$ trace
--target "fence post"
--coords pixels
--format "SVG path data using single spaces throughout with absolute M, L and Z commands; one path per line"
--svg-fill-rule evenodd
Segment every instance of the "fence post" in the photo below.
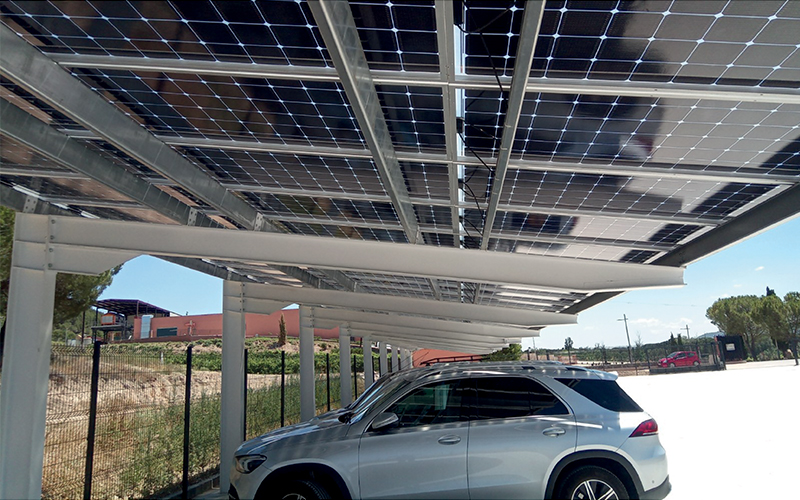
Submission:
M 357 390 L 357 359 L 355 354 L 354 353 L 352 360 L 353 383 L 354 387 L 353 394 L 353 400 L 354 402 L 358 395 Z
M 183 449 L 182 493 L 183 498 L 189 498 L 188 494 L 189 480 L 189 457 L 190 435 L 190 419 L 191 397 L 192 356 L 193 345 L 191 344 L 187 347 L 186 370 L 185 393 L 184 424 Z
M 281 391 L 280 395 L 281 399 L 280 406 L 280 415 L 281 427 L 285 426 L 285 359 L 286 355 L 285 351 L 281 351 Z
M 243 387 L 244 391 L 243 396 L 243 441 L 247 441 L 247 413 L 248 377 L 248 350 L 246 347 L 244 350 L 244 372 Z
M 330 353 L 326 353 L 326 383 L 327 405 L 327 411 L 331 411 L 331 395 L 330 372 Z
M 89 422 L 87 440 L 87 447 L 85 467 L 84 494 L 84 500 L 91 500 L 92 478 L 96 425 L 99 382 L 100 354 L 101 342 L 94 342 L 93 349 L 91 384 L 90 407 Z

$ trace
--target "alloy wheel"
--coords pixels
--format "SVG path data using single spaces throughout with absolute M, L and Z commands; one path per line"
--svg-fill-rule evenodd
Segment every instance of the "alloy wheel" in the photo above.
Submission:
M 616 491 L 609 485 L 603 481 L 595 479 L 590 479 L 579 484 L 570 497 L 571 500 L 619 500 L 619 497 Z

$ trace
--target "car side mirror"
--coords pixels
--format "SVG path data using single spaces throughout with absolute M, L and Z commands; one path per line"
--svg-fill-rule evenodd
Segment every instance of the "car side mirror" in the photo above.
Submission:
M 379 431 L 388 429 L 397 425 L 399 421 L 399 417 L 394 413 L 389 412 L 385 412 L 378 415 L 371 425 L 373 431 Z

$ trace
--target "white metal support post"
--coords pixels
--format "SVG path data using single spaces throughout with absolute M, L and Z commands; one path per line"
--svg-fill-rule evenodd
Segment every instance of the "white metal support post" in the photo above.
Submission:
M 379 342 L 379 366 L 381 375 L 386 375 L 388 372 L 388 357 L 387 346 L 386 342 Z
M 52 323 L 56 272 L 48 270 L 46 265 L 28 267 L 22 246 L 15 245 L 12 261 L 8 302 L 8 319 L 3 362 L 3 382 L 0 391 L 0 499 L 41 498 L 45 427 L 51 345 Z M 40 249 L 42 254 L 36 256 L 42 265 L 46 259 L 45 249 L 43 243 Z M 22 223 L 18 217 L 14 235 L 21 233 Z
M 241 282 L 225 281 L 223 285 L 223 328 L 221 418 L 220 439 L 220 491 L 227 492 L 229 487 L 228 470 L 232 463 L 235 451 L 242 441 L 245 409 L 244 404 L 244 345 L 246 327 L 244 307 L 243 286 Z
M 300 327 L 299 336 L 300 344 L 299 348 L 300 354 L 300 385 L 301 393 L 300 397 L 301 411 L 301 421 L 308 421 L 316 415 L 315 398 L 314 351 L 314 337 L 313 314 L 314 309 L 308 306 L 301 305 L 299 308 L 299 319 Z
M 351 360 L 350 337 L 349 329 L 345 326 L 339 326 L 339 342 L 340 390 L 341 406 L 344 407 L 350 404 L 353 398 L 352 383 L 352 376 L 350 360 Z
M 365 389 L 375 382 L 372 349 L 372 344 L 371 337 L 364 335 L 362 338 L 362 349 L 364 357 L 365 385 Z
M 399 349 L 397 346 L 393 345 L 391 347 L 392 368 L 392 372 L 396 372 L 400 370 L 400 366 Z
M 401 352 L 404 356 L 404 361 L 403 365 L 405 369 L 409 369 L 413 368 L 412 353 L 412 351 L 408 349 L 405 349 Z

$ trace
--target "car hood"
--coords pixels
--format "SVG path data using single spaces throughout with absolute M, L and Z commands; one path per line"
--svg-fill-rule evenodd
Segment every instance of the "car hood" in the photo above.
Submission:
M 316 434 L 323 432 L 332 434 L 342 430 L 347 427 L 347 424 L 339 420 L 339 417 L 348 411 L 343 409 L 339 409 L 315 417 L 308 421 L 288 426 L 282 428 L 259 436 L 243 443 L 236 451 L 237 456 L 249 454 L 258 454 L 263 450 L 276 442 L 297 439 L 314 434 L 314 440 L 318 440 L 321 438 Z

